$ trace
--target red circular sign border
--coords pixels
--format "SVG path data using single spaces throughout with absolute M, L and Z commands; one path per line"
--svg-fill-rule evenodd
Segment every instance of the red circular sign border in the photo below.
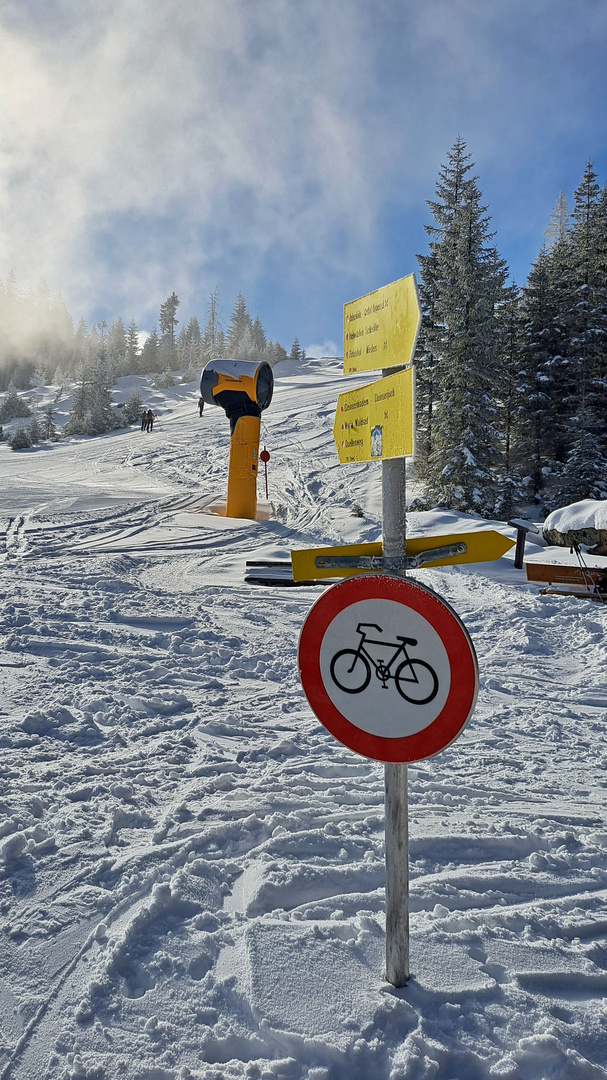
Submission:
M 473 711 L 478 691 L 478 668 L 474 647 L 466 629 L 454 610 L 434 592 L 416 581 L 384 575 L 371 574 L 348 578 L 328 588 L 318 599 L 309 612 L 301 631 L 298 650 L 298 665 L 305 694 L 315 714 L 327 730 L 344 745 L 363 756 L 383 762 L 410 763 L 431 757 L 447 747 L 460 734 Z M 336 615 L 346 607 L 363 600 L 377 598 L 395 601 L 411 608 L 428 620 L 439 635 L 447 653 L 451 669 L 458 672 L 458 678 L 452 682 L 447 700 L 440 714 L 428 727 L 413 735 L 396 738 L 387 738 L 366 732 L 347 720 L 332 702 L 323 684 L 320 669 L 320 649 L 325 632 Z

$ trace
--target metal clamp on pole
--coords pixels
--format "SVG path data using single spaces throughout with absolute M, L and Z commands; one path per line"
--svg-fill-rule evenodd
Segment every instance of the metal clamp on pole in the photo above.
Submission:
M 465 554 L 467 549 L 464 542 L 451 545 L 428 549 L 414 556 L 408 557 L 389 558 L 381 556 L 316 556 L 314 566 L 318 569 L 354 569 L 403 573 L 403 571 L 418 568 L 430 562 Z

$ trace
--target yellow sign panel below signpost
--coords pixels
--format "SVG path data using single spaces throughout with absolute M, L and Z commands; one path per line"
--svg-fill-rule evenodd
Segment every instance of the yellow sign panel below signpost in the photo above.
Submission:
M 409 364 L 413 355 L 421 317 L 421 313 L 414 275 L 410 275 L 344 305 L 344 355 L 343 370 L 344 374 L 375 370 Z
M 463 532 L 458 534 L 440 534 L 406 538 L 406 557 L 410 558 L 430 549 L 443 548 L 463 544 L 466 550 L 460 554 L 447 556 L 425 563 L 424 568 L 448 565 L 496 560 L 513 546 L 514 541 L 493 530 Z M 327 558 L 365 556 L 382 557 L 382 543 L 380 542 L 291 551 L 293 581 L 299 581 L 342 578 L 370 572 L 368 568 L 339 568 L 318 566 L 316 562 Z
M 414 422 L 413 409 L 413 368 L 408 368 L 400 372 L 354 390 L 339 395 L 337 404 L 333 433 L 340 463 L 388 459 L 413 455 Z

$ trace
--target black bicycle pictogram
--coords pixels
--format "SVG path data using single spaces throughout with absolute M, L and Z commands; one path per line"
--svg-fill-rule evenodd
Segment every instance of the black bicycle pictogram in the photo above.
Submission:
M 439 682 L 435 670 L 424 660 L 410 657 L 406 647 L 418 645 L 416 639 L 396 635 L 397 641 L 393 642 L 367 637 L 365 628 L 374 628 L 382 635 L 383 629 L 376 624 L 359 623 L 357 629 L 360 639 L 357 649 L 342 649 L 335 654 L 330 663 L 330 674 L 337 687 L 344 692 L 352 694 L 362 693 L 369 684 L 373 667 L 384 689 L 388 687 L 388 680 L 394 679 L 398 691 L 405 700 L 415 705 L 424 705 L 433 700 L 438 691 Z M 387 663 L 375 659 L 367 649 L 366 645 L 378 645 L 396 650 Z M 392 674 L 391 668 L 401 654 L 405 657 Z

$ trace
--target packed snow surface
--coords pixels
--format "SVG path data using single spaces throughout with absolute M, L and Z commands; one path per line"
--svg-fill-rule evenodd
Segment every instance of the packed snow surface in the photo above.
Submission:
M 297 678 L 296 649 L 302 621 L 323 587 L 269 589 L 243 583 L 246 558 L 287 557 L 291 548 L 378 539 L 380 532 L 380 473 L 378 464 L 341 467 L 330 435 L 337 393 L 353 386 L 336 365 L 316 362 L 297 374 L 277 368 L 276 393 L 261 430 L 270 452 L 268 521 L 227 520 L 207 512 L 224 491 L 229 427 L 220 409 L 198 416 L 196 383 L 160 392 L 138 383 L 158 418 L 152 434 L 133 428 L 14 453 L 0 444 L 2 599 L 0 653 L 0 1080 L 224 1080 L 545 1080 L 587 1080 L 607 1076 L 607 773 L 605 605 L 543 594 L 513 567 L 513 551 L 496 563 L 417 571 L 416 577 L 446 597 L 468 627 L 480 660 L 480 692 L 476 712 L 460 738 L 442 754 L 409 768 L 412 978 L 400 991 L 384 982 L 383 768 L 333 741 L 310 711 Z M 409 517 L 411 532 L 447 532 L 492 524 L 438 510 Z

